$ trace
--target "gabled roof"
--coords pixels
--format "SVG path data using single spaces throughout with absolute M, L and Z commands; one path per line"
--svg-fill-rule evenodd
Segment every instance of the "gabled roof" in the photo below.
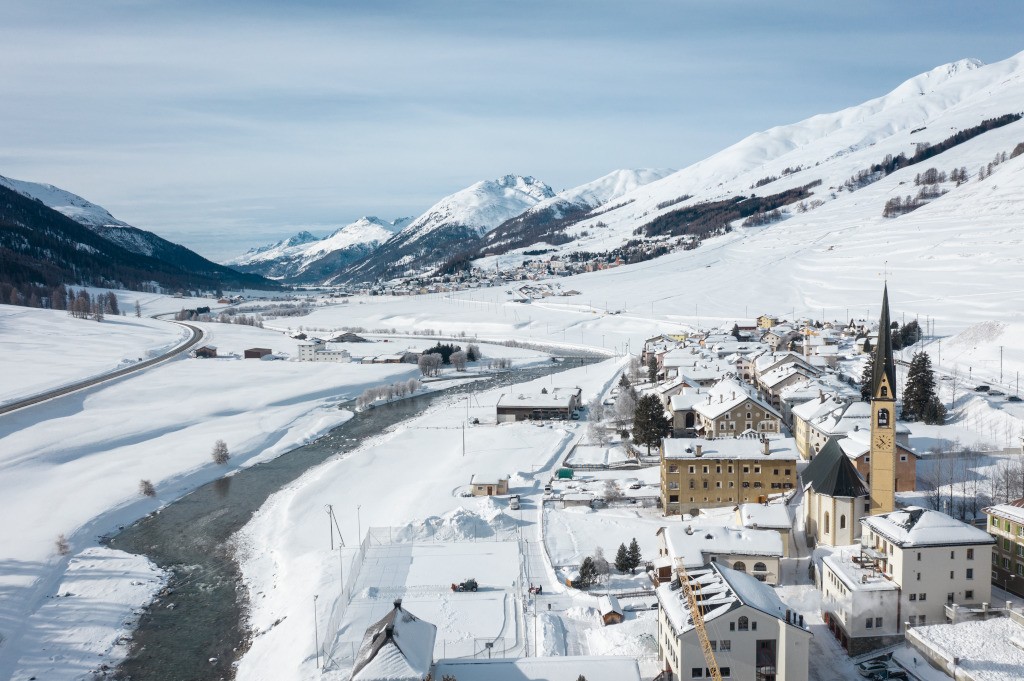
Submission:
M 904 509 L 860 519 L 862 525 L 887 538 L 894 544 L 901 547 L 919 547 L 978 544 L 993 544 L 996 540 L 984 530 L 964 523 L 938 511 L 911 506 Z
M 811 462 L 800 475 L 803 483 L 812 487 L 815 493 L 833 497 L 860 497 L 869 495 L 868 490 L 856 469 L 835 438 L 830 438 Z
M 367 629 L 357 654 L 351 677 L 351 681 L 421 681 L 429 672 L 432 664 L 436 630 L 434 625 L 419 619 L 401 607 L 401 599 L 397 599 L 390 612 Z
M 984 513 L 1005 519 L 1020 523 L 1024 523 L 1024 497 L 1007 503 L 995 505 L 983 509 Z

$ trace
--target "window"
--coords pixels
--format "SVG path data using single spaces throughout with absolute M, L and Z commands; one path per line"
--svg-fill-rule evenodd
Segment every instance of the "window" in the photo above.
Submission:
M 785 469 L 784 471 L 784 475 L 789 476 L 791 473 L 791 469 Z
M 722 651 L 731 651 L 731 640 L 726 639 L 719 641 L 719 649 Z M 725 675 L 724 672 L 723 670 L 723 675 Z
M 702 482 L 702 485 L 703 489 L 708 489 L 708 480 L 707 482 L 706 480 Z
M 741 631 L 747 631 L 749 628 L 749 619 L 745 616 L 741 616 L 738 621 L 738 629 Z
M 702 467 L 702 473 L 704 474 L 708 474 L 709 472 L 709 467 L 705 465 L 705 466 Z
M 757 629 L 757 621 L 752 621 L 750 627 L 751 631 L 756 631 Z
M 920 593 L 919 596 L 918 600 L 921 601 L 925 601 L 926 599 L 926 593 Z
M 1016 555 L 1019 557 L 1024 557 L 1024 545 L 1017 545 L 1016 550 Z
M 696 471 L 695 466 L 691 465 L 690 467 L 689 465 L 688 472 L 691 474 L 695 474 Z
M 947 594 L 947 601 L 948 605 L 953 603 L 955 598 L 955 593 L 951 592 Z
M 950 559 L 953 560 L 955 559 L 955 551 L 950 551 Z
M 950 578 L 951 580 L 954 579 L 954 571 L 950 571 Z
M 690 479 L 689 482 L 689 488 L 691 489 L 695 489 L 696 483 L 696 481 L 692 479 Z
M 754 474 L 760 474 L 761 472 L 761 468 L 759 465 L 754 467 Z
M 703 678 L 703 668 L 699 667 L 691 668 L 691 678 Z
M 760 488 L 763 486 L 761 482 L 759 481 L 755 481 L 753 486 L 756 488 Z
M 729 481 L 728 483 L 728 487 L 733 489 L 735 484 L 734 481 Z
M 731 677 L 731 668 L 729 667 L 720 667 L 719 671 L 720 671 L 721 675 L 723 678 L 727 678 Z
M 749 472 L 749 466 L 744 466 L 743 469 L 743 474 L 748 474 Z
M 746 481 L 742 482 L 742 487 L 744 488 L 748 488 L 750 487 L 750 483 Z
M 733 467 L 734 466 L 730 464 L 727 469 L 727 471 L 729 474 L 733 474 L 734 470 Z
M 1024 576 L 1024 564 L 1022 564 L 1018 563 L 1017 565 L 1016 563 L 1016 574 L 1019 576 Z
M 674 464 L 673 464 L 669 466 L 668 471 L 670 473 L 678 473 L 678 465 Z
M 865 623 L 865 628 L 869 629 L 873 628 L 873 622 L 874 622 L 873 618 L 869 617 L 867 617 Z
M 879 427 L 888 428 L 890 415 L 888 409 L 879 409 L 877 416 L 877 424 Z M 883 387 L 882 389 L 884 397 L 887 390 Z
M 722 486 L 722 485 L 721 481 L 716 481 L 716 488 L 720 489 Z
M 846 517 L 843 513 L 840 517 L 840 529 L 845 529 L 846 527 Z
M 916 601 L 917 597 L 916 593 L 910 593 L 909 596 L 909 600 L 912 601 Z M 918 573 L 918 576 L 920 576 L 920 573 Z
M 734 422 L 730 422 L 729 425 L 729 429 L 731 430 L 735 430 L 735 428 L 736 424 Z
M 974 594 L 973 590 L 966 590 L 964 596 L 965 600 L 973 600 L 974 596 Z
M 921 574 L 922 573 L 918 572 L 916 574 L 916 581 L 921 581 Z
M 717 651 L 718 649 L 716 640 L 709 640 L 709 643 L 712 651 Z
M 679 495 L 677 494 L 672 494 L 674 495 L 669 495 L 669 503 L 678 503 L 679 499 Z
M 917 561 L 921 561 L 922 556 L 921 552 L 917 552 Z
M 926 615 L 923 614 L 919 616 L 919 624 L 923 626 L 926 622 Z
M 716 472 L 717 474 L 721 474 L 722 470 L 721 466 L 719 465 L 720 466 L 716 466 Z
M 870 512 L 870 503 L 871 502 L 867 501 L 864 504 L 864 512 L 866 513 Z
M 824 531 L 825 535 L 830 534 L 830 514 L 826 511 L 824 515 Z
M 916 625 L 917 621 L 917 617 L 914 615 L 910 615 L 908 619 L 908 624 L 912 625 Z
M 678 490 L 679 488 L 679 483 L 674 481 L 668 483 L 668 489 L 671 490 Z
M 1010 560 L 1007 558 L 1003 558 L 1002 561 L 1002 566 L 1003 568 L 1008 570 L 1010 567 Z
M 968 579 L 972 579 L 974 578 L 973 569 L 969 567 L 966 571 L 966 578 Z
M 779 469 L 773 469 L 773 475 L 778 476 L 779 474 Z
M 875 618 L 875 627 L 877 628 L 881 628 L 883 623 L 883 618 L 879 617 Z
M 900 461 L 902 462 L 906 462 L 907 460 L 907 455 L 900 455 Z
M 730 622 L 729 625 L 729 630 L 731 631 L 735 631 L 736 625 L 736 623 L 734 622 Z

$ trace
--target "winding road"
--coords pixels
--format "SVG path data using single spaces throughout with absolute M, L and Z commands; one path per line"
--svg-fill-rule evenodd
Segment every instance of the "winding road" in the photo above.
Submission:
M 8 413 L 52 399 L 73 393 L 83 389 L 95 386 L 153 366 L 189 350 L 200 342 L 203 337 L 203 331 L 198 327 L 183 322 L 171 321 L 189 330 L 191 336 L 182 343 L 157 357 L 143 361 L 128 367 L 77 382 L 0 406 L 0 415 Z

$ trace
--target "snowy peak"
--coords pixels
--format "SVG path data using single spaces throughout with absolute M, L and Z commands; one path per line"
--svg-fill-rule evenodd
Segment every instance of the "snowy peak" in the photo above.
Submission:
M 81 224 L 90 228 L 109 226 L 126 227 L 127 224 L 114 218 L 107 210 L 75 194 L 49 184 L 34 183 L 0 176 L 0 184 L 29 198 L 35 199 Z
M 533 212 L 564 204 L 590 209 L 601 206 L 640 187 L 668 176 L 676 171 L 669 169 L 621 169 L 614 171 L 591 182 L 569 189 L 564 190 L 529 209 Z
M 520 214 L 538 203 L 555 195 L 549 186 L 532 177 L 509 174 L 495 180 L 481 181 L 442 199 L 402 231 L 401 235 L 410 242 L 418 240 L 436 230 L 447 226 L 473 229 L 480 235 L 488 232 L 507 220 Z

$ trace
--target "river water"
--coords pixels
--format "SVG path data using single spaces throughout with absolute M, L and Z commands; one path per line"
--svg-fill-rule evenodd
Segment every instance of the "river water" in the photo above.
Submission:
M 147 608 L 135 630 L 128 658 L 116 669 L 115 678 L 136 681 L 202 681 L 232 678 L 233 664 L 244 651 L 248 632 L 244 629 L 245 591 L 239 568 L 229 547 L 229 539 L 250 520 L 268 497 L 311 468 L 332 457 L 345 454 L 361 446 L 364 440 L 419 414 L 438 401 L 457 395 L 528 381 L 570 368 L 598 361 L 604 358 L 585 354 L 560 362 L 509 372 L 421 396 L 401 400 L 359 413 L 316 441 L 203 486 L 118 533 L 107 543 L 114 548 L 145 556 L 170 574 L 167 589 Z M 352 408 L 350 402 L 338 406 Z

